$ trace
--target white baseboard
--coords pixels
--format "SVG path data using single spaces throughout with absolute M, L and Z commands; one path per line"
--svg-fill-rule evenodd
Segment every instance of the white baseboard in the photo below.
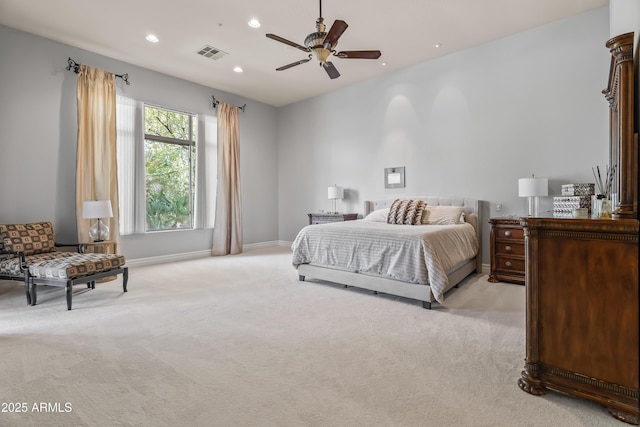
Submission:
M 490 265 L 488 264 L 484 264 L 483 262 L 482 267 L 482 273 L 487 275 L 490 274 Z
M 136 267 L 143 266 L 166 263 L 189 260 L 211 256 L 211 249 L 199 251 L 184 253 L 165 255 L 151 257 L 132 259 L 127 259 L 126 264 L 129 267 Z
M 159 256 L 133 259 L 127 259 L 126 265 L 129 267 L 135 267 L 174 262 L 190 260 L 199 258 L 203 258 L 211 256 L 211 249 L 184 253 L 164 255 Z M 268 242 L 262 242 L 243 245 L 243 252 L 253 250 L 272 247 L 290 247 L 292 242 L 282 241 L 270 241 Z

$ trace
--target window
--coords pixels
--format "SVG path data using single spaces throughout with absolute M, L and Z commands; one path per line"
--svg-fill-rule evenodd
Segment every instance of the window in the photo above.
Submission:
M 120 235 L 168 230 L 182 230 L 213 227 L 214 221 L 217 179 L 217 121 L 215 116 L 192 114 L 152 105 L 117 95 L 116 110 L 118 173 L 118 188 L 120 208 Z
M 193 218 L 195 195 L 196 137 L 197 120 L 194 114 L 173 111 L 145 104 L 144 112 L 145 130 L 145 141 L 144 145 L 145 163 L 146 231 L 174 229 L 193 229 Z

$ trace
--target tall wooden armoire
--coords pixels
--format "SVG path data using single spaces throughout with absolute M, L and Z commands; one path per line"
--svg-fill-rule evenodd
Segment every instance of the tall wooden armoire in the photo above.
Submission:
M 612 219 L 525 218 L 521 221 L 525 231 L 527 318 L 525 367 L 517 383 L 525 391 L 539 396 L 551 388 L 605 405 L 614 417 L 632 424 L 638 424 L 640 411 L 639 400 L 640 380 L 639 333 L 640 329 L 638 267 L 639 250 L 638 191 L 638 127 L 634 113 L 634 89 L 633 32 L 610 39 L 606 45 L 611 50 L 611 66 L 608 87 L 603 92 L 610 105 L 610 165 L 617 165 L 612 189 L 618 196 Z

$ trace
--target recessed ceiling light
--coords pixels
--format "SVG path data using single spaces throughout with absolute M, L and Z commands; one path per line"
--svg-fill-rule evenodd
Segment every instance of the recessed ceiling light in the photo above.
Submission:
M 233 71 L 237 73 L 242 73 L 243 71 L 243 69 L 239 66 L 235 66 L 237 67 L 234 67 Z
M 436 48 L 438 48 L 442 47 L 442 44 L 441 43 L 438 43 L 434 44 L 435 49 Z
M 159 42 L 159 41 L 158 37 L 152 34 L 148 34 L 146 37 L 146 40 L 150 42 L 155 43 Z
M 382 62 L 381 64 L 382 66 L 386 66 L 388 64 L 386 62 Z
M 256 18 L 253 18 L 248 21 L 248 25 L 253 28 L 259 28 L 261 25 L 260 21 Z

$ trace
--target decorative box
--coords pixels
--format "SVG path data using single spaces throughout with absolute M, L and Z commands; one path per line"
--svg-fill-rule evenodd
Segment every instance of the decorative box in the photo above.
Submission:
M 595 194 L 595 184 L 591 183 L 584 183 L 582 184 L 568 184 L 562 185 L 561 192 L 561 196 L 589 196 Z
M 591 196 L 556 196 L 554 198 L 553 207 L 554 213 L 572 213 L 574 209 L 583 208 L 587 208 L 590 212 L 591 208 Z

